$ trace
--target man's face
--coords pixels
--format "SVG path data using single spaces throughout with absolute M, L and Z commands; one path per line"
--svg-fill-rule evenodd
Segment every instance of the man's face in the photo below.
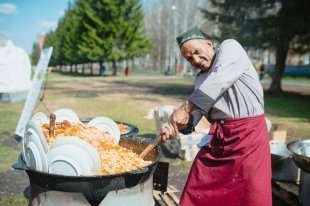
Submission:
M 212 44 L 212 42 L 208 40 L 198 39 L 194 39 L 188 41 L 183 44 L 181 48 L 181 52 L 184 58 L 186 58 L 189 63 L 194 67 L 199 69 L 203 72 L 204 72 L 208 71 L 211 65 L 212 59 L 215 53 Z

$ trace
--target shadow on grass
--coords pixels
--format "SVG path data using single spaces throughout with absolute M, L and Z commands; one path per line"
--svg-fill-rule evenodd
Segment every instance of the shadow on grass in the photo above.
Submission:
M 265 92 L 265 107 L 266 113 L 280 117 L 287 117 L 292 118 L 305 119 L 306 121 L 310 121 L 310 95 L 304 95 L 296 93 L 288 92 L 282 92 L 278 93 L 272 92 Z
M 139 100 L 146 100 L 150 101 L 155 100 L 154 97 L 150 97 L 148 94 L 155 94 L 164 97 L 171 97 L 177 100 L 184 99 L 190 95 L 194 88 L 194 81 L 185 79 L 178 81 L 166 79 L 162 78 L 154 81 L 146 79 L 137 81 L 117 80 L 111 82 L 107 82 L 103 86 L 99 84 L 87 85 L 87 87 L 75 88 L 55 88 L 55 86 L 46 89 L 59 89 L 59 92 L 72 96 L 83 98 L 89 98 L 96 97 L 100 95 L 124 93 L 135 95 L 136 94 L 147 94 L 139 97 L 133 97 Z M 306 95 L 299 93 L 287 92 L 275 93 L 267 91 L 265 93 L 265 110 L 267 114 L 283 117 L 302 119 L 302 121 L 310 121 L 310 108 L 309 104 L 310 100 L 310 95 Z M 66 75 L 77 75 L 84 76 L 86 75 L 69 73 Z M 102 80 L 95 79 L 91 82 L 102 82 Z
M 64 94 L 68 97 L 72 97 L 87 98 L 97 97 L 100 95 L 116 94 L 121 93 L 133 94 L 133 95 L 142 93 L 147 94 L 155 94 L 159 95 L 164 96 L 174 97 L 179 99 L 183 99 L 190 95 L 193 89 L 193 85 L 178 84 L 176 83 L 172 84 L 172 83 L 146 81 L 140 82 L 130 82 L 125 80 L 123 81 L 117 80 L 110 83 L 108 83 L 112 85 L 98 86 L 91 87 L 89 84 L 85 87 L 76 88 L 64 87 L 60 87 L 54 84 L 52 85 L 48 85 L 46 89 L 49 90 L 53 90 L 57 93 Z M 93 80 L 93 83 L 97 81 L 102 81 L 101 80 Z M 146 94 L 144 98 L 149 98 Z

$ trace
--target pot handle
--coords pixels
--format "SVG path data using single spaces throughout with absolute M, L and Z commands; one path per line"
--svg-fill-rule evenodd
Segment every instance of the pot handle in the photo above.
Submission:
M 17 163 L 12 164 L 12 168 L 16 170 L 25 170 L 26 166 L 25 164 L 19 162 L 15 162 Z
M 143 167 L 145 168 L 133 170 L 128 172 L 128 173 L 133 174 L 141 174 L 145 173 L 149 170 L 148 167 Z
M 12 164 L 12 168 L 18 170 L 24 170 L 26 169 L 26 165 L 24 160 L 23 159 L 22 154 L 20 154 L 16 163 Z

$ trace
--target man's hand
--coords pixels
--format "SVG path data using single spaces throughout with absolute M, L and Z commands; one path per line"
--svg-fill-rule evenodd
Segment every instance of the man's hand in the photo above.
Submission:
M 185 107 L 179 107 L 176 111 L 175 110 L 171 116 L 171 123 L 176 131 L 178 131 L 186 128 L 189 120 L 189 115 L 184 108 Z
M 180 131 L 178 130 L 182 130 L 186 128 L 187 128 L 189 120 L 189 116 L 193 110 L 194 111 L 196 108 L 196 106 L 192 104 L 192 103 L 187 100 L 171 115 L 171 122 L 175 130 Z
M 171 123 L 166 123 L 162 124 L 161 128 L 162 142 L 166 142 L 169 139 L 174 137 L 178 135 L 178 130 L 175 130 L 175 129 Z
M 161 130 L 162 138 L 163 142 L 178 135 L 180 129 L 181 130 L 185 129 L 189 126 L 188 125 L 190 114 L 191 112 L 196 109 L 195 105 L 188 101 L 185 101 L 176 111 L 175 110 L 171 116 L 171 123 L 166 123 L 162 124 Z

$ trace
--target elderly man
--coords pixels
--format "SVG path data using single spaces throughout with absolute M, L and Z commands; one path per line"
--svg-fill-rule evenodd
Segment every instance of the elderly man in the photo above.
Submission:
M 211 141 L 206 143 L 199 151 L 193 163 L 179 205 L 188 206 L 194 205 L 227 206 L 239 205 L 244 206 L 271 206 L 271 169 L 269 141 L 264 112 L 263 90 L 254 67 L 243 48 L 236 40 L 230 39 L 223 41 L 219 48 L 215 49 L 212 43 L 201 30 L 195 27 L 176 38 L 182 54 L 192 66 L 200 70 L 195 80 L 195 89 L 187 99 L 171 116 L 171 122 L 162 125 L 162 131 L 164 141 L 177 135 L 179 131 L 183 133 L 189 133 L 193 131 L 195 125 L 203 114 L 211 123 L 210 134 L 212 136 Z

